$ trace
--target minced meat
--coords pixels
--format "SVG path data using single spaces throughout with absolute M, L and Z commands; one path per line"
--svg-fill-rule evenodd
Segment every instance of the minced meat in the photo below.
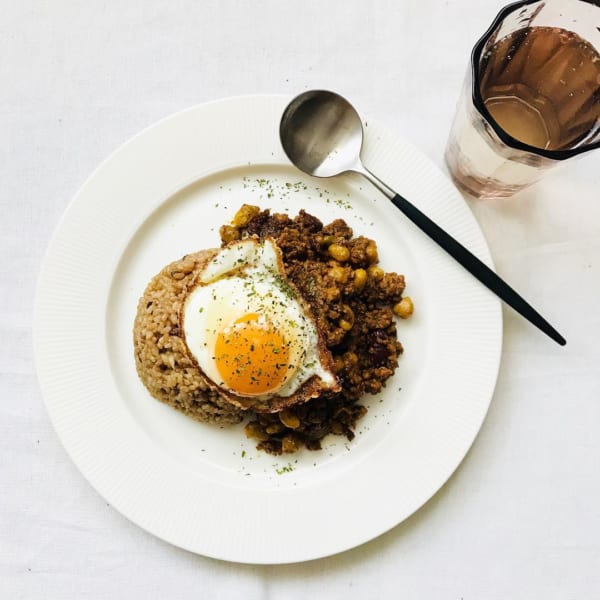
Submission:
M 404 276 L 396 273 L 386 273 L 378 265 L 377 242 L 362 236 L 354 237 L 352 229 L 340 218 L 324 226 L 319 219 L 302 210 L 293 218 L 244 204 L 231 223 L 220 228 L 223 245 L 235 240 L 253 236 L 260 239 L 273 238 L 282 252 L 286 273 L 312 308 L 318 326 L 334 359 L 336 374 L 342 387 L 340 392 L 324 396 L 273 414 L 255 414 L 246 427 L 246 435 L 259 441 L 258 448 L 273 454 L 295 451 L 304 446 L 310 449 L 320 449 L 320 441 L 330 433 L 346 436 L 350 441 L 354 436 L 354 427 L 368 409 L 356 403 L 366 394 L 375 394 L 381 391 L 387 379 L 393 375 L 403 350 L 397 336 L 393 307 L 401 301 L 405 286 Z

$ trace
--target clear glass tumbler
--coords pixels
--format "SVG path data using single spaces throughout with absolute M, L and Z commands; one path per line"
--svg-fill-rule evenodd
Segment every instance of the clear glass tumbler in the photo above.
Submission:
M 507 6 L 498 15 L 488 30 L 473 48 L 470 68 L 467 74 L 446 149 L 445 160 L 455 184 L 463 191 L 477 198 L 507 197 L 538 180 L 545 171 L 570 158 L 600 147 L 600 0 L 525 0 Z

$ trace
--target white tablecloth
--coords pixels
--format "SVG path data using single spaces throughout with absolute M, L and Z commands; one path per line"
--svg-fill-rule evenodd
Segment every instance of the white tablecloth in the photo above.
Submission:
M 47 418 L 34 372 L 31 345 L 31 318 L 36 277 L 50 236 L 71 197 L 97 164 L 130 136 L 164 116 L 194 104 L 231 95 L 265 92 L 296 93 L 316 86 L 338 90 L 403 138 L 409 139 L 441 166 L 444 147 L 471 46 L 502 5 L 496 1 L 388 0 L 369 3 L 353 0 L 233 1 L 27 2 L 3 2 L 0 19 L 0 323 L 3 342 L 0 346 L 0 597 L 8 599 L 205 598 L 399 598 L 465 600 L 592 599 L 600 595 L 600 186 L 599 153 L 586 157 L 511 200 L 470 203 L 488 239 L 500 275 L 516 286 L 569 340 L 566 348 L 558 347 L 512 312 L 505 309 L 504 344 L 499 379 L 489 415 L 472 450 L 454 476 L 424 508 L 385 536 L 341 555 L 298 565 L 259 567 L 215 561 L 174 548 L 137 528 L 114 510 L 89 486 L 67 457 Z

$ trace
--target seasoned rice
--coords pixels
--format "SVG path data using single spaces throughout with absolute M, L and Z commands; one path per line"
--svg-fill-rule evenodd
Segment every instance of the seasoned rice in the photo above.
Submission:
M 139 302 L 133 330 L 135 358 L 138 374 L 152 396 L 196 420 L 228 424 L 238 423 L 243 419 L 244 413 L 221 397 L 207 386 L 197 366 L 192 363 L 181 335 L 179 320 L 180 309 L 185 299 L 187 287 L 215 254 L 217 250 L 206 250 L 185 256 L 162 269 L 150 282 Z

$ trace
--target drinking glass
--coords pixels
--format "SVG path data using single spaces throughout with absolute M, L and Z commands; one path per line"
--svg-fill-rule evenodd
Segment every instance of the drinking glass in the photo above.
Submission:
M 487 31 L 475 45 L 445 152 L 445 160 L 456 187 L 476 198 L 507 197 L 536 181 L 548 170 L 568 159 L 600 147 L 600 0 L 525 0 L 509 5 L 501 10 Z

